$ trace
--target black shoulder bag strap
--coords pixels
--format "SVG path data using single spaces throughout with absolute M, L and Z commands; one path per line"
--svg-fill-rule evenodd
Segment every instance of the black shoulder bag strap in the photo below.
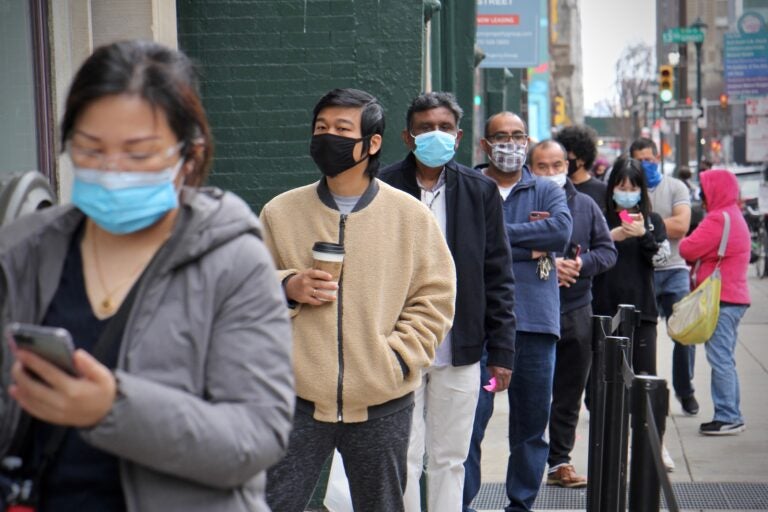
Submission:
M 92 350 L 92 355 L 100 362 L 104 364 L 109 354 L 120 344 L 132 306 L 142 279 L 140 278 L 133 286 L 116 313 L 105 327 Z M 39 489 L 39 484 L 59 450 L 70 427 L 56 426 L 52 430 L 43 450 L 42 458 L 35 474 L 35 490 Z

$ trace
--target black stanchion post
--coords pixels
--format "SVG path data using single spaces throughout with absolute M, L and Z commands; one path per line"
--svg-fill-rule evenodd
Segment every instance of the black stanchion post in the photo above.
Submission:
M 617 314 L 620 319 L 618 329 L 615 335 L 621 337 L 625 337 L 629 339 L 627 359 L 631 368 L 632 364 L 632 359 L 634 335 L 635 328 L 638 324 L 639 318 L 639 311 L 637 311 L 633 305 L 622 304 L 618 306 L 618 312 Z
M 661 480 L 659 474 L 660 470 L 665 480 L 667 476 L 661 460 L 661 449 L 660 444 L 654 447 L 649 434 L 649 428 L 655 424 L 659 440 L 663 439 L 669 397 L 666 380 L 655 376 L 636 376 L 633 382 L 631 403 L 632 411 L 632 443 L 631 476 L 629 494 L 629 512 L 643 512 L 658 511 L 660 507 L 660 492 Z M 649 413 L 653 413 L 653 418 L 649 418 Z M 667 487 L 671 488 L 666 480 Z
M 626 480 L 626 468 L 622 468 L 622 456 L 621 451 L 628 433 L 623 431 L 624 417 L 627 412 L 626 408 L 623 371 L 623 363 L 628 342 L 628 338 L 623 338 L 610 336 L 605 339 L 605 405 L 604 422 L 609 427 L 604 429 L 604 439 L 601 490 L 601 510 L 610 511 L 619 511 L 621 504 L 625 503 L 625 499 L 621 494 L 626 485 L 621 483 Z
M 620 471 L 619 510 L 626 510 L 628 456 L 629 446 L 629 428 L 630 388 L 633 376 L 624 371 L 624 385 L 623 389 L 625 405 L 621 420 L 622 432 L 620 455 Z M 635 328 L 639 325 L 640 311 L 636 309 L 634 305 L 618 305 L 618 314 L 620 321 L 617 336 L 627 338 L 628 342 L 623 352 L 624 358 L 629 368 L 633 370 L 632 364 L 633 358 Z
M 593 316 L 592 363 L 590 375 L 589 400 L 590 421 L 589 430 L 587 505 L 587 511 L 592 512 L 598 512 L 602 509 L 600 503 L 603 454 L 605 379 L 605 367 L 604 363 L 605 351 L 605 339 L 611 330 L 611 317 L 603 316 Z

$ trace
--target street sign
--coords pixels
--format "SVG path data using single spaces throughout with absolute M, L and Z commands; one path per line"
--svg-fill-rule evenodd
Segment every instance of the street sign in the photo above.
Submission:
M 683 106 L 667 107 L 663 108 L 663 117 L 669 120 L 680 119 L 684 120 L 689 119 L 694 119 L 703 117 L 704 111 L 701 107 L 693 105 L 691 106 Z
M 666 44 L 675 44 L 692 42 L 695 43 L 702 43 L 704 40 L 704 33 L 699 27 L 676 27 L 664 31 L 662 35 L 663 42 Z
M 725 92 L 732 98 L 765 97 L 768 93 L 768 34 L 764 32 L 751 34 L 724 34 L 723 62 L 724 66 Z

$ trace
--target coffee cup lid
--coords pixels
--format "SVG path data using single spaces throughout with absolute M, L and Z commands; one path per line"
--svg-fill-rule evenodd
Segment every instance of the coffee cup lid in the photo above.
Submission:
M 313 246 L 313 251 L 328 253 L 333 254 L 344 254 L 344 246 L 341 244 L 329 242 L 315 242 Z

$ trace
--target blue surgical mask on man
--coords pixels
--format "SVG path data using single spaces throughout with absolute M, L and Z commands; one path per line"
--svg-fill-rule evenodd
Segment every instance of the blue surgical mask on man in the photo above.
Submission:
M 641 195 L 641 191 L 630 192 L 626 191 L 614 190 L 613 197 L 614 202 L 621 208 L 632 208 L 636 206 L 640 201 Z
M 157 172 L 135 172 L 113 171 L 79 168 L 74 168 L 74 181 L 72 193 L 72 203 L 101 228 L 114 234 L 126 234 L 139 231 L 156 223 L 168 212 L 178 206 L 178 194 L 174 181 L 184 162 L 183 157 L 173 166 Z
M 435 168 L 442 166 L 453 158 L 455 154 L 456 135 L 437 130 L 428 132 L 423 133 L 414 137 L 416 147 L 413 151 L 416 158 L 423 164 L 428 167 Z
M 662 176 L 657 162 L 643 160 L 641 162 L 648 185 L 649 188 L 654 188 L 661 182 Z

